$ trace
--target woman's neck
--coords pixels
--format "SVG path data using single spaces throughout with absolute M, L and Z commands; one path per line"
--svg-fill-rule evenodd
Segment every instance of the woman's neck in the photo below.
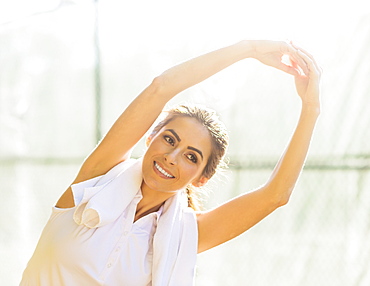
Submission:
M 142 217 L 153 212 L 154 212 L 158 211 L 165 201 L 176 194 L 176 192 L 171 192 L 171 193 L 156 191 L 151 189 L 146 185 L 144 181 L 143 182 L 141 186 L 142 198 L 138 204 L 137 207 L 134 221 L 136 221 Z

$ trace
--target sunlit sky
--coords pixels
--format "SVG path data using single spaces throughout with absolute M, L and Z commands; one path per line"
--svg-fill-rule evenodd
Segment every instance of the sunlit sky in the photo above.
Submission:
M 249 35 L 259 37 L 272 34 L 278 37 L 288 31 L 294 36 L 295 33 L 311 31 L 319 32 L 318 28 L 325 24 L 334 28 L 341 26 L 351 25 L 353 19 L 370 12 L 365 0 L 343 1 L 327 0 L 314 0 L 308 1 L 286 0 L 276 1 L 272 0 L 252 1 L 235 0 L 223 1 L 205 0 L 171 1 L 167 0 L 151 1 L 147 0 L 137 1 L 127 1 L 99 0 L 100 5 L 109 11 L 109 6 L 114 7 L 110 12 L 112 20 L 116 16 L 124 17 L 128 23 L 133 22 L 139 17 L 142 19 L 141 24 L 131 27 L 133 32 L 152 25 L 159 27 L 165 27 L 174 32 L 186 29 L 192 31 L 194 27 L 200 28 L 199 32 L 203 31 L 204 27 L 208 27 L 212 23 L 213 31 L 218 30 L 223 34 L 225 29 L 230 37 L 241 34 L 238 29 L 231 30 L 227 28 L 242 23 L 247 25 L 238 28 L 246 31 Z M 10 1 L 0 0 L 0 23 L 11 22 L 36 13 L 40 13 L 54 9 L 60 5 L 77 5 L 86 6 L 95 1 L 91 0 L 14 0 Z M 140 14 L 126 12 L 140 9 Z M 269 22 L 260 21 L 269 18 Z M 177 25 L 171 25 L 174 21 Z M 152 20 L 156 22 L 147 22 Z
M 100 27 L 104 31 L 102 41 L 106 50 L 110 50 L 109 54 L 113 54 L 124 47 L 138 52 L 149 45 L 153 49 L 167 47 L 171 49 L 178 49 L 182 44 L 200 46 L 206 41 L 209 49 L 234 42 L 243 38 L 290 39 L 302 44 L 320 59 L 320 53 L 326 54 L 328 49 L 332 49 L 331 40 L 341 34 L 350 33 L 360 17 L 369 12 L 367 7 L 366 0 L 340 1 L 330 0 L 313 0 L 309 1 L 283 0 L 278 1 L 270 0 L 253 1 L 235 0 L 222 1 L 208 0 L 189 0 L 185 1 L 163 0 L 154 1 L 150 0 L 132 1 L 98 0 L 101 20 L 105 24 Z M 93 12 L 93 0 L 0 0 L 0 23 L 13 23 L 37 14 L 53 10 L 59 7 L 66 10 L 70 7 L 77 8 L 91 12 L 79 14 L 82 23 L 86 23 Z M 131 45 L 126 45 L 129 40 Z M 69 25 L 67 20 L 64 24 Z
M 313 0 L 309 1 L 289 0 L 263 0 L 257 1 L 233 0 L 224 1 L 210 0 L 189 0 L 185 1 L 167 0 L 144 0 L 138 1 L 98 0 L 101 42 L 104 52 L 104 59 L 107 63 L 116 61 L 117 54 L 125 53 L 129 55 L 160 51 L 151 57 L 156 74 L 174 64 L 173 54 L 178 55 L 180 61 L 184 45 L 191 57 L 245 38 L 279 39 L 283 40 L 290 39 L 300 44 L 314 55 L 326 73 L 325 79 L 328 83 L 331 77 L 338 75 L 332 71 L 338 67 L 337 63 L 346 64 L 346 58 L 337 59 L 338 54 L 343 55 L 343 50 L 339 53 L 342 43 L 352 41 L 352 33 L 356 32 L 361 18 L 370 13 L 366 0 L 339 1 L 331 0 Z M 81 37 L 80 33 L 68 34 L 72 25 L 93 25 L 94 0 L 14 0 L 10 1 L 0 0 L 0 31 L 10 23 L 16 23 L 26 18 L 28 23 L 32 23 L 32 17 L 58 8 L 64 11 L 57 22 L 52 28 L 55 29 L 56 25 L 64 25 L 58 31 L 58 35 L 62 35 L 65 29 L 66 37 Z M 82 45 L 78 54 L 80 64 L 91 64 L 93 50 L 87 52 Z M 329 118 L 335 118 L 331 113 L 341 109 L 331 106 L 340 102 L 332 103 L 330 97 L 325 97 L 324 102 L 328 101 L 331 107 L 326 113 Z M 227 85 L 237 89 L 237 83 L 243 84 L 243 80 L 238 80 L 236 84 Z M 234 80 L 235 72 L 226 80 Z M 167 60 L 166 51 L 173 57 Z M 78 17 L 78 21 L 68 21 L 74 17 Z M 218 90 L 211 90 L 216 94 Z M 226 106 L 226 102 L 219 105 Z
M 315 49 L 319 45 L 321 50 L 326 46 L 320 46 L 323 42 L 339 33 L 346 33 L 355 24 L 357 19 L 369 12 L 366 0 L 341 1 L 329 0 L 313 0 L 309 1 L 283 0 L 278 1 L 270 0 L 253 1 L 235 0 L 222 1 L 206 0 L 189 0 L 185 1 L 167 0 L 118 1 L 114 0 L 99 0 L 101 15 L 105 28 L 110 30 L 111 39 L 105 38 L 105 44 L 120 47 L 119 42 L 128 37 L 136 38 L 131 48 L 136 49 L 135 43 L 141 46 L 143 42 L 154 40 L 150 44 L 171 45 L 176 42 L 196 42 L 208 40 L 216 46 L 246 37 L 253 38 L 274 38 L 283 39 L 290 38 L 302 43 L 307 47 Z M 91 10 L 93 0 L 14 0 L 10 1 L 0 0 L 0 23 L 14 22 L 34 14 L 46 12 L 61 6 L 65 9 L 72 5 L 77 5 L 82 9 Z M 143 31 L 151 31 L 152 39 L 139 37 Z M 81 13 L 81 23 L 85 15 Z

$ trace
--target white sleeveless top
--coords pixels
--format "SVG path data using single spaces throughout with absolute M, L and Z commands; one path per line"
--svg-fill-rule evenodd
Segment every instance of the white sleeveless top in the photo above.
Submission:
M 55 286 L 94 285 L 127 285 L 132 286 L 161 285 L 193 285 L 196 256 L 197 238 L 196 223 L 194 213 L 179 207 L 179 194 L 166 201 L 160 211 L 148 215 L 133 223 L 137 205 L 142 198 L 140 187 L 142 179 L 141 170 L 141 161 L 130 160 L 119 164 L 112 169 L 107 174 L 72 186 L 76 207 L 67 209 L 53 208 L 51 216 L 43 231 L 35 251 L 25 270 L 20 285 L 51 285 Z

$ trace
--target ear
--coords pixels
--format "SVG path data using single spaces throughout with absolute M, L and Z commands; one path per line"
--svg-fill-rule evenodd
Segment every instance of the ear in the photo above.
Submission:
M 205 185 L 208 181 L 209 179 L 204 176 L 201 176 L 199 180 L 193 182 L 192 185 L 196 187 L 201 187 Z
M 146 138 L 145 143 L 147 148 L 151 142 L 153 138 L 153 135 L 151 134 Z

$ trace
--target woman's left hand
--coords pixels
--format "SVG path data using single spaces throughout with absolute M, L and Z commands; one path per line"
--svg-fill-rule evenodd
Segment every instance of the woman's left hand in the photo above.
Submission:
M 320 108 L 320 97 L 319 99 L 320 91 L 320 82 L 322 70 L 316 62 L 312 55 L 306 51 L 294 45 L 297 50 L 296 57 L 300 59 L 304 66 L 300 65 L 295 61 L 291 59 L 292 66 L 297 69 L 299 65 L 301 69 L 307 70 L 303 73 L 299 74 L 295 76 L 295 83 L 297 92 L 301 99 L 303 104 L 307 106 L 311 106 L 316 108 Z
M 305 73 L 307 72 L 306 65 L 301 58 L 302 57 L 297 56 L 297 49 L 290 42 L 280 41 L 258 40 L 252 40 L 251 42 L 254 52 L 252 57 L 264 64 L 278 69 L 295 76 L 299 75 L 301 71 Z M 293 65 L 294 62 L 297 65 Z

